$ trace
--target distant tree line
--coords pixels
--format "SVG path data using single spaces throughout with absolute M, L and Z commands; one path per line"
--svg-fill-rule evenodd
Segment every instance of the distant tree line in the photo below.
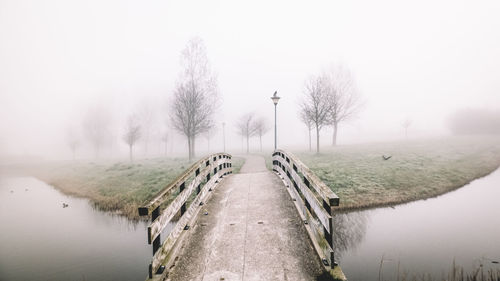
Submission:
M 220 101 L 217 76 L 212 70 L 203 41 L 199 38 L 192 38 L 181 53 L 181 70 L 177 79 L 173 93 L 166 111 L 168 116 L 164 121 L 165 129 L 158 129 L 155 105 L 151 103 L 140 104 L 137 109 L 126 117 L 125 125 L 120 132 L 115 132 L 111 123 L 110 113 L 101 107 L 92 108 L 84 118 L 81 134 L 73 127 L 67 132 L 67 143 L 72 152 L 74 158 L 78 149 L 81 145 L 83 139 L 87 139 L 93 148 L 96 159 L 104 146 L 112 147 L 114 139 L 120 134 L 123 142 L 128 146 L 130 162 L 133 160 L 134 148 L 140 140 L 144 145 L 144 154 L 147 155 L 152 141 L 156 140 L 160 148 L 163 144 L 166 154 L 169 141 L 172 137 L 167 128 L 173 128 L 187 139 L 188 156 L 191 161 L 195 158 L 196 142 L 199 136 L 205 136 L 210 152 L 210 140 L 216 131 L 215 120 L 215 114 L 219 106 Z M 299 118 L 306 126 L 309 133 L 309 149 L 312 149 L 311 131 L 315 130 L 316 140 L 316 152 L 320 152 L 320 132 L 326 127 L 333 128 L 332 145 L 336 145 L 339 125 L 355 116 L 359 109 L 361 103 L 352 73 L 346 67 L 339 65 L 332 65 L 331 67 L 315 75 L 310 76 L 304 83 L 303 95 L 300 105 Z M 262 138 L 270 129 L 269 123 L 265 119 L 256 117 L 254 113 L 247 113 L 240 117 L 236 122 L 238 133 L 246 143 L 246 150 L 248 154 L 250 138 L 259 136 L 260 148 L 262 152 Z M 410 124 L 404 124 L 405 131 Z
M 164 123 L 186 137 L 188 145 L 188 156 L 191 161 L 195 156 L 195 145 L 197 137 L 203 134 L 207 138 L 208 146 L 211 138 L 215 131 L 214 115 L 219 103 L 217 78 L 211 69 L 203 41 L 199 38 L 192 38 L 181 53 L 181 70 L 171 99 L 167 108 L 168 118 Z M 171 135 L 166 128 L 162 132 L 158 128 L 155 104 L 146 102 L 138 105 L 134 113 L 128 114 L 122 133 L 122 139 L 129 149 L 129 157 L 132 162 L 134 148 L 140 140 L 144 145 L 144 155 L 148 154 L 152 140 L 156 138 L 159 142 L 164 144 L 165 155 Z M 92 147 L 96 158 L 99 158 L 101 150 L 105 146 L 109 147 L 116 137 L 113 128 L 109 111 L 102 107 L 97 106 L 89 109 L 83 120 L 82 131 L 76 125 L 68 128 L 66 140 L 74 158 L 82 143 L 81 139 L 86 139 Z

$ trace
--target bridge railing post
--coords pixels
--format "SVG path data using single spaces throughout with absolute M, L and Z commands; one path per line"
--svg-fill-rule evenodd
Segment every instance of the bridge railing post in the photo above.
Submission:
M 273 169 L 283 180 L 300 214 L 308 230 L 311 239 L 325 267 L 333 268 L 336 264 L 334 259 L 333 230 L 332 207 L 339 205 L 339 197 L 315 175 L 295 156 L 291 153 L 280 150 L 276 150 L 273 154 Z
M 173 261 L 169 259 L 172 252 L 176 251 L 179 245 L 178 241 L 184 230 L 189 230 L 189 225 L 196 217 L 203 204 L 209 197 L 209 192 L 217 186 L 223 176 L 232 173 L 231 155 L 224 153 L 217 153 L 204 158 L 198 161 L 194 164 L 175 180 L 162 190 L 151 200 L 145 205 L 138 210 L 140 216 L 151 215 L 151 221 L 147 232 L 148 244 L 152 244 L 153 250 L 153 258 L 148 269 L 148 276 L 151 280 L 156 274 L 164 274 L 164 269 Z M 161 234 L 167 225 L 174 224 L 162 243 Z M 177 186 L 179 191 L 178 195 L 172 200 Z M 173 218 L 179 218 L 174 222 Z M 163 206 L 169 202 L 168 206 Z

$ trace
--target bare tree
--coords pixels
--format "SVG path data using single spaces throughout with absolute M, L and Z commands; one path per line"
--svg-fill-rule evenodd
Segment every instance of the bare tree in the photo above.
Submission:
M 71 128 L 69 128 L 67 134 L 67 143 L 70 149 L 71 149 L 73 161 L 74 160 L 76 159 L 76 152 L 79 147 L 80 147 L 81 141 L 80 143 L 80 138 L 75 130 Z
M 130 161 L 134 160 L 133 159 L 133 147 L 140 138 L 141 136 L 141 128 L 139 124 L 139 118 L 135 115 L 130 115 L 127 120 L 125 131 L 125 134 L 123 135 L 123 139 L 125 143 L 129 146 L 129 153 Z
M 402 123 L 402 126 L 405 130 L 405 138 L 407 138 L 407 133 L 408 129 L 411 125 L 412 124 L 412 120 L 408 118 Z
M 300 105 L 301 116 L 307 117 L 316 129 L 316 152 L 319 153 L 320 149 L 320 132 L 323 127 L 329 124 L 331 108 L 325 89 L 325 84 L 322 76 L 312 76 L 305 82 L 303 99 Z
M 254 118 L 254 114 L 252 113 L 247 113 L 240 118 L 236 125 L 240 134 L 243 138 L 246 138 L 246 153 L 249 153 L 249 139 L 257 133 L 257 129 L 255 125 Z
M 259 137 L 260 143 L 260 150 L 262 153 L 262 136 L 266 134 L 269 130 L 270 128 L 265 120 L 266 119 L 261 118 L 257 120 L 256 120 L 254 124 L 255 125 L 256 135 L 260 136 Z
M 340 123 L 353 117 L 358 111 L 360 107 L 360 99 L 356 88 L 354 79 L 351 73 L 347 68 L 340 65 L 332 65 L 329 69 L 322 74 L 325 85 L 324 89 L 330 105 L 330 124 L 333 128 L 332 146 L 336 145 L 337 141 L 337 137 L 338 127 Z
M 91 109 L 90 109 L 85 117 L 83 125 L 85 135 L 90 142 L 94 149 L 95 157 L 98 158 L 99 156 L 100 150 L 107 142 L 111 138 L 110 123 L 110 116 L 109 112 L 102 107 L 96 107 Z
M 202 40 L 197 37 L 189 41 L 181 56 L 183 69 L 175 89 L 173 101 L 171 104 L 171 110 L 170 117 L 173 127 L 181 133 L 185 135 L 188 141 L 189 159 L 192 160 L 195 156 L 195 140 L 198 135 L 205 132 L 214 126 L 213 116 L 217 105 L 218 97 L 217 81 L 216 76 L 212 73 L 206 53 L 206 50 Z
M 314 124 L 313 123 L 312 119 L 308 115 L 308 111 L 301 108 L 299 115 L 300 120 L 305 124 L 308 130 L 309 144 L 309 151 L 312 151 L 311 132 L 312 129 Z

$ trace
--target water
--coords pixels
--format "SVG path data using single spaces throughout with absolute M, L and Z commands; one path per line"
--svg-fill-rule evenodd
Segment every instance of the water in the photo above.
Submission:
M 486 177 L 476 180 L 464 187 L 436 198 L 418 201 L 390 208 L 382 208 L 336 216 L 338 233 L 335 239 L 342 269 L 350 281 L 379 280 L 379 269 L 383 280 L 397 280 L 398 262 L 401 276 L 406 271 L 410 276 L 430 273 L 436 279 L 447 275 L 452 268 L 453 259 L 466 270 L 471 270 L 483 264 L 485 268 L 500 269 L 500 265 L 491 262 L 500 260 L 500 169 Z
M 379 269 L 384 280 L 396 280 L 398 262 L 402 274 L 405 270 L 411 274 L 431 273 L 436 279 L 446 275 L 452 267 L 453 259 L 467 270 L 482 264 L 487 268 L 500 268 L 500 265 L 491 263 L 500 259 L 500 170 L 458 190 L 439 197 L 389 208 L 382 208 L 336 216 L 336 230 L 335 241 L 342 268 L 351 281 L 378 280 Z M 0 178 L 0 281 L 31 280 L 143 280 L 147 275 L 147 269 L 152 253 L 151 247 L 147 244 L 146 223 L 132 223 L 125 219 L 95 210 L 87 200 L 66 196 L 44 183 L 33 178 Z M 62 202 L 69 203 L 69 208 L 62 208 Z
M 115 216 L 95 210 L 87 200 L 66 196 L 44 183 L 33 178 L 0 178 L 0 281 L 31 280 L 144 280 L 147 276 L 147 268 L 152 256 L 151 246 L 147 244 L 147 227 L 144 222 L 133 223 L 122 217 Z M 63 202 L 70 205 L 66 208 L 61 207 Z

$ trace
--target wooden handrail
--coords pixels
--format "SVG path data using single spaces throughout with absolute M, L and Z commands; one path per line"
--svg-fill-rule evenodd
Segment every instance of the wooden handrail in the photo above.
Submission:
M 178 177 L 170 184 L 162 190 L 151 200 L 143 206 L 138 209 L 139 215 L 144 216 L 151 214 L 151 222 L 148 228 L 148 243 L 153 245 L 153 258 L 149 268 L 149 278 L 153 278 L 154 274 L 162 274 L 165 267 L 170 261 L 170 255 L 176 245 L 176 243 L 183 230 L 189 228 L 188 222 L 196 216 L 200 208 L 201 203 L 208 198 L 208 194 L 219 182 L 222 177 L 232 173 L 231 155 L 224 153 L 216 153 L 199 160 Z M 164 241 L 161 243 L 161 233 L 177 214 L 181 214 L 179 219 Z M 172 193 L 179 189 L 179 193 L 173 201 L 162 211 L 161 206 L 169 200 Z M 196 196 L 187 209 L 188 200 L 195 191 Z
M 224 155 L 230 159 L 232 157 L 228 154 L 222 153 L 218 153 L 206 157 L 199 160 L 195 163 L 189 168 L 181 175 L 172 182 L 166 187 L 157 193 L 158 194 L 145 205 L 139 208 L 139 215 L 143 216 L 151 214 L 153 210 L 157 208 L 161 203 L 168 199 L 172 192 L 177 187 L 178 187 L 187 180 L 190 175 L 204 164 L 206 164 L 208 160 L 213 160 L 214 157 L 219 157 Z
M 273 154 L 273 169 L 282 179 L 285 183 L 290 194 L 300 212 L 301 216 L 309 227 L 313 234 L 311 238 L 316 246 L 320 248 L 319 254 L 325 266 L 333 267 L 335 263 L 333 248 L 333 232 L 332 207 L 339 205 L 339 197 L 325 184 L 304 164 L 292 153 L 281 150 L 276 150 Z

